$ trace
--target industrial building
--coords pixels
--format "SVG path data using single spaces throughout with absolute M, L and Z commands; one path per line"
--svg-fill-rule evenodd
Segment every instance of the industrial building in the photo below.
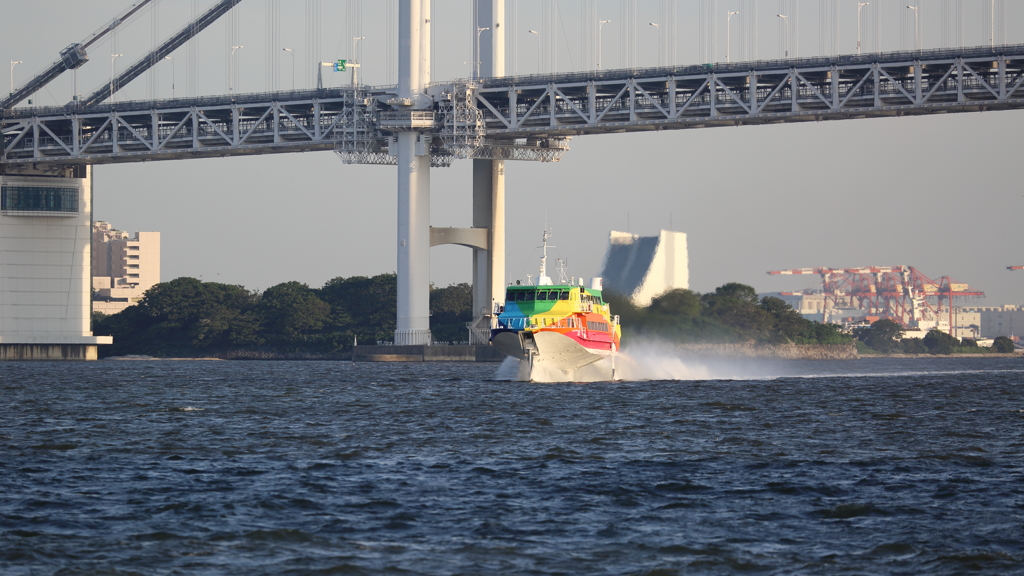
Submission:
M 644 237 L 627 232 L 611 231 L 601 276 L 604 280 L 604 290 L 627 296 L 635 305 L 645 307 L 657 296 L 669 290 L 689 287 L 687 240 L 686 233 L 661 230 L 658 236 Z
M 131 237 L 127 232 L 116 230 L 108 222 L 94 222 L 92 230 L 92 267 L 93 311 L 108 314 L 115 314 L 136 303 L 149 288 L 160 282 L 160 232 L 137 232 Z
M 995 307 L 979 307 L 961 308 L 958 313 L 961 317 L 972 319 L 979 329 L 981 338 L 993 338 L 1004 336 L 1014 338 L 1024 335 L 1024 307 L 1013 305 L 1006 305 Z M 960 324 L 964 323 L 963 319 Z

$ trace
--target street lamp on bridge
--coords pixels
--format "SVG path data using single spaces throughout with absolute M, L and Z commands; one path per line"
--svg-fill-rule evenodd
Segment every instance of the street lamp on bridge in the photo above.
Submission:
M 234 89 L 234 56 L 236 51 L 244 47 L 240 45 L 238 46 L 231 46 L 231 52 L 229 58 L 230 67 L 229 70 L 229 93 L 233 93 Z
M 174 59 L 170 56 L 166 56 L 162 59 L 171 61 L 172 67 L 172 100 L 175 96 L 175 68 Z
M 921 50 L 921 15 L 918 11 L 918 6 L 907 6 L 908 9 L 913 10 L 913 50 Z
M 14 92 L 14 67 L 20 64 L 26 64 L 21 60 L 10 60 L 10 93 L 13 94 Z
M 612 22 L 610 20 L 599 20 L 598 39 L 597 69 L 600 70 L 602 67 L 601 59 L 602 61 L 602 29 L 604 24 Z
M 535 30 L 529 30 L 529 33 L 537 36 L 537 73 L 540 74 L 541 72 L 541 51 L 540 32 Z
M 777 14 L 777 17 L 781 18 L 785 23 L 785 35 L 784 37 L 785 57 L 788 58 L 789 46 L 789 34 L 788 19 L 788 15 Z
M 857 21 L 857 52 L 859 56 L 861 53 L 861 11 L 864 6 L 867 6 L 871 3 L 865 2 L 858 2 Z
M 287 52 L 291 54 L 291 59 L 292 61 L 291 66 L 292 86 L 292 90 L 295 91 L 295 61 L 294 57 L 296 52 L 290 48 L 283 48 L 282 50 Z
M 739 14 L 739 11 L 727 11 L 727 37 L 726 56 L 726 60 L 728 64 L 730 61 L 731 37 L 731 17 L 735 15 Z
M 490 27 L 481 27 L 477 26 L 476 43 L 476 58 L 474 74 L 474 78 L 479 78 L 480 76 L 481 57 L 480 42 L 480 38 L 483 31 L 490 30 Z M 539 54 L 539 45 L 538 47 L 538 56 Z
M 994 4 L 995 0 L 991 0 L 990 5 L 990 46 L 994 48 Z
M 658 42 L 657 46 L 658 54 L 658 66 L 662 66 L 661 43 L 661 32 L 660 25 L 651 21 L 648 25 L 655 27 L 658 31 Z
M 114 63 L 116 58 L 124 56 L 122 54 L 111 54 L 111 66 L 110 89 L 109 87 L 110 93 L 109 97 L 112 104 L 115 100 L 114 81 Z
M 365 39 L 365 37 L 354 37 L 353 42 L 352 59 L 356 61 L 351 64 L 352 70 L 352 86 L 355 87 L 358 85 L 358 68 L 360 67 L 360 63 L 356 56 L 357 41 Z

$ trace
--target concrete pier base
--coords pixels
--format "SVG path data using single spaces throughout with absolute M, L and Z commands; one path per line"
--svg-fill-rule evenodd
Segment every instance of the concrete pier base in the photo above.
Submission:
M 0 361 L 77 361 L 98 360 L 98 355 L 97 345 L 79 344 L 0 344 Z

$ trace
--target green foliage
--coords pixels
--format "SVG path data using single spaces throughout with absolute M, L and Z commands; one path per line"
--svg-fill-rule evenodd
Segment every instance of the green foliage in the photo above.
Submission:
M 858 339 L 853 341 L 856 346 L 858 354 L 863 355 L 876 355 L 880 353 L 866 344 L 861 340 Z
M 379 274 L 373 277 L 357 276 L 346 278 L 338 277 L 328 281 L 320 291 L 320 298 L 332 307 L 331 327 L 333 332 L 344 335 L 347 340 L 347 345 L 351 345 L 353 336 L 358 336 L 359 341 L 365 344 L 372 344 L 379 340 L 393 341 L 396 322 L 397 274 Z
M 915 338 L 909 338 L 903 339 L 900 343 L 901 351 L 906 354 L 924 354 L 928 352 L 928 350 L 922 342 L 921 338 Z
M 349 350 L 355 338 L 366 345 L 381 340 L 391 341 L 395 330 L 397 283 L 396 274 L 383 274 L 371 277 L 334 278 L 318 290 L 298 282 L 286 282 L 269 288 L 261 294 L 248 291 L 242 287 L 182 278 L 159 284 L 147 291 L 140 303 L 112 316 L 93 315 L 94 334 L 114 336 L 114 345 L 101 347 L 103 355 L 145 354 L 156 356 L 206 356 L 246 350 L 288 353 L 334 353 Z M 437 340 L 466 341 L 466 322 L 472 321 L 471 288 L 467 283 L 431 290 L 432 329 Z
M 307 285 L 293 281 L 280 284 L 267 289 L 262 295 L 258 308 L 263 331 L 287 340 L 310 335 L 322 329 L 331 320 L 331 306 L 320 299 L 315 290 L 310 289 Z
M 1014 353 L 1014 345 L 1011 339 L 1005 336 L 996 337 L 990 350 L 994 353 Z
M 738 339 L 736 331 L 709 317 L 702 316 L 702 303 L 700 294 L 684 289 L 675 289 L 653 299 L 649 307 L 639 307 L 623 296 L 612 292 L 603 293 L 603 300 L 609 304 L 612 313 L 620 316 L 620 322 L 626 335 L 653 335 L 680 342 L 688 342 L 701 340 L 724 341 L 733 341 Z
M 773 326 L 773 317 L 771 313 L 758 305 L 756 291 L 751 287 L 735 283 L 730 283 L 717 288 L 714 293 L 704 294 L 701 299 L 703 306 L 703 315 L 733 329 L 751 340 L 760 341 L 769 339 L 775 342 L 775 338 L 770 338 L 770 333 Z
M 673 289 L 653 299 L 649 309 L 650 313 L 678 318 L 695 318 L 701 314 L 701 296 L 687 289 Z
M 466 324 L 472 321 L 475 315 L 472 309 L 472 287 L 466 283 L 461 283 L 442 288 L 432 288 L 430 294 L 431 330 L 433 338 L 438 341 L 455 343 L 466 341 L 468 337 Z
M 936 328 L 932 328 L 925 336 L 922 340 L 922 344 L 928 349 L 928 353 L 938 355 L 947 355 L 953 353 L 955 348 L 959 343 L 958 339 Z
M 653 299 L 649 307 L 643 308 L 635 306 L 623 296 L 608 292 L 603 295 L 614 313 L 619 315 L 626 335 L 650 335 L 680 342 L 749 342 L 815 344 L 841 344 L 850 342 L 850 337 L 840 332 L 838 326 L 822 324 L 806 320 L 781 299 L 770 297 L 759 300 L 753 287 L 731 282 L 718 288 L 714 292 L 701 295 L 689 290 L 678 289 L 667 292 Z
M 210 282 L 204 283 L 194 278 L 180 278 L 156 285 L 147 291 L 138 305 L 130 307 L 118 314 L 102 318 L 93 329 L 96 335 L 115 335 L 115 345 L 103 349 L 104 354 L 146 354 L 164 356 L 184 356 L 213 353 L 224 350 L 249 347 L 260 343 L 258 316 L 255 309 L 259 298 L 257 294 L 242 287 Z
M 900 340 L 904 333 L 902 326 L 896 322 L 888 319 L 882 319 L 872 323 L 870 327 L 855 329 L 854 336 L 858 339 L 874 350 L 880 353 L 894 353 L 900 351 Z

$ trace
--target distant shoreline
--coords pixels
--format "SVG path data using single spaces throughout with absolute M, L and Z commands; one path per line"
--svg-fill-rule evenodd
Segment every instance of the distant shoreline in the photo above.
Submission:
M 1018 353 L 979 353 L 975 354 L 967 353 L 939 354 L 862 354 L 859 357 L 863 359 L 876 357 L 885 358 L 918 359 L 951 358 L 1024 358 L 1024 353 Z
M 671 347 L 681 357 L 704 358 L 763 359 L 788 360 L 854 360 L 880 358 L 895 359 L 987 358 L 1024 358 L 1024 353 L 932 354 L 859 354 L 853 345 L 768 345 L 743 344 L 679 344 Z M 256 353 L 244 353 L 232 352 L 213 357 L 160 357 L 140 355 L 112 356 L 100 359 L 115 361 L 339 361 L 351 361 L 351 354 L 319 355 Z M 628 346 L 622 353 L 629 354 Z

